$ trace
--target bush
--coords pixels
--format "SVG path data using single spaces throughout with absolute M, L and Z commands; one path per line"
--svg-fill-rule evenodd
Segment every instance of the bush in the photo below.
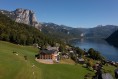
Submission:
M 93 68 L 91 67 L 87 68 L 91 71 L 93 71 Z
M 89 67 L 92 67 L 94 65 L 93 60 L 89 60 L 87 63 L 88 68 Z
M 91 73 L 87 73 L 84 77 L 84 79 L 92 79 L 92 74 Z

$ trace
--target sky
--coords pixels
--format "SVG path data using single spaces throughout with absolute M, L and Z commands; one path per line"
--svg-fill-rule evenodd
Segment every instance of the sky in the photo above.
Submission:
M 0 0 L 0 9 L 3 9 L 12 11 L 16 9 L 16 8 L 20 8 L 29 9 L 34 11 L 37 18 L 39 22 L 52 22 L 61 25 L 66 25 L 72 27 L 76 27 L 87 28 L 96 27 L 98 25 L 118 25 L 118 0 Z

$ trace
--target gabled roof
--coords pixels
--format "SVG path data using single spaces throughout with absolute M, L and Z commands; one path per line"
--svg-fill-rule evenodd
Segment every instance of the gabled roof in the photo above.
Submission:
M 48 46 L 47 49 L 48 50 L 58 50 L 59 47 L 52 47 Z
M 51 54 L 55 53 L 56 50 L 41 50 L 40 54 L 41 53 L 47 54 Z
M 80 61 L 84 61 L 84 59 L 82 58 L 77 59 Z

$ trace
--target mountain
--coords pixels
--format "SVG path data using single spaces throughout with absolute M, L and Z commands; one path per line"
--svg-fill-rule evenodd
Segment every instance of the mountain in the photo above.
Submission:
M 37 20 L 34 12 L 30 10 L 26 9 L 19 8 L 19 9 L 14 10 L 14 11 L 0 10 L 0 14 L 1 13 L 6 15 L 16 22 L 21 23 L 27 24 L 31 26 L 33 26 L 38 29 L 42 28 L 41 27 L 41 26 L 38 22 Z
M 12 19 L 14 21 L 19 23 L 23 23 L 31 26 L 35 26 L 33 27 L 40 29 L 38 30 L 43 30 L 41 31 L 49 36 L 63 39 L 77 38 L 81 36 L 80 35 L 81 32 L 75 29 L 75 30 L 71 27 L 70 27 L 63 25 L 59 25 L 52 23 L 41 23 L 43 24 L 38 23 L 38 21 L 37 20 L 34 12 L 30 10 L 26 9 L 18 8 L 20 9 L 13 10 L 15 11 L 0 10 L 0 13 L 4 14 L 8 17 Z
M 33 45 L 35 43 L 39 44 L 40 46 L 44 46 L 48 45 L 48 44 L 52 46 L 56 45 L 56 43 L 63 44 L 64 46 L 64 43 L 60 40 L 56 39 L 56 38 L 54 39 L 44 34 L 37 29 L 26 24 L 20 23 L 18 23 L 12 20 L 8 17 L 5 15 L 0 13 L 0 40 L 7 41 L 17 44 L 28 45 Z
M 80 36 L 82 32 L 81 29 L 74 28 L 63 25 L 59 25 L 52 23 L 42 23 L 42 32 L 50 36 L 52 36 L 56 38 L 60 38 L 64 40 L 66 40 L 75 38 L 79 38 L 82 36 Z
M 54 36 L 58 38 L 64 39 L 68 40 L 66 39 L 80 38 L 84 38 L 82 37 L 87 38 L 104 38 L 104 39 L 108 37 L 114 32 L 117 30 L 118 30 L 118 26 L 114 25 L 106 25 L 104 26 L 100 25 L 96 27 L 92 28 L 74 28 L 63 25 L 59 25 L 52 23 L 43 23 L 42 26 L 42 32 L 49 35 Z
M 85 33 L 85 37 L 90 37 L 94 38 L 92 37 L 97 38 L 106 38 L 110 36 L 111 34 L 117 30 L 118 30 L 118 26 L 114 25 L 109 25 L 101 26 L 103 25 L 98 25 L 98 26 L 93 28 L 89 28 L 87 32 Z
M 106 38 L 108 37 L 114 32 L 118 29 L 118 26 L 112 25 L 106 25 L 104 26 L 100 25 L 96 27 L 92 28 L 73 28 L 68 26 L 55 24 L 53 23 L 39 23 L 36 18 L 35 13 L 31 10 L 19 8 L 20 9 L 13 10 L 15 11 L 0 10 L 0 14 L 1 13 L 6 15 L 16 22 L 21 23 L 23 23 L 34 27 L 40 30 L 45 34 L 51 37 L 57 38 L 65 40 L 79 38 L 84 38 L 82 37 L 87 38 Z
M 113 33 L 106 39 L 108 43 L 114 46 L 118 47 L 118 30 Z

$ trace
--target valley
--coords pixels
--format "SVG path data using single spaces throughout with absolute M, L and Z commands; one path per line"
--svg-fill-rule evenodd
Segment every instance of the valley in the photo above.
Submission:
M 95 79 L 99 77 L 104 77 L 102 76 L 108 74 L 112 77 L 115 78 L 114 70 L 117 69 L 118 65 L 118 58 L 117 60 L 118 54 L 118 44 L 118 37 L 118 26 L 116 25 L 111 24 L 105 25 L 98 25 L 91 28 L 79 27 L 74 27 L 68 26 L 61 24 L 57 24 L 50 22 L 38 22 L 37 18 L 34 11 L 27 9 L 19 8 L 17 9 L 12 11 L 4 10 L 0 10 L 0 79 Z M 45 60 L 47 62 L 44 64 Z M 41 60 L 43 61 L 38 61 Z M 51 60 L 51 65 L 50 63 Z

